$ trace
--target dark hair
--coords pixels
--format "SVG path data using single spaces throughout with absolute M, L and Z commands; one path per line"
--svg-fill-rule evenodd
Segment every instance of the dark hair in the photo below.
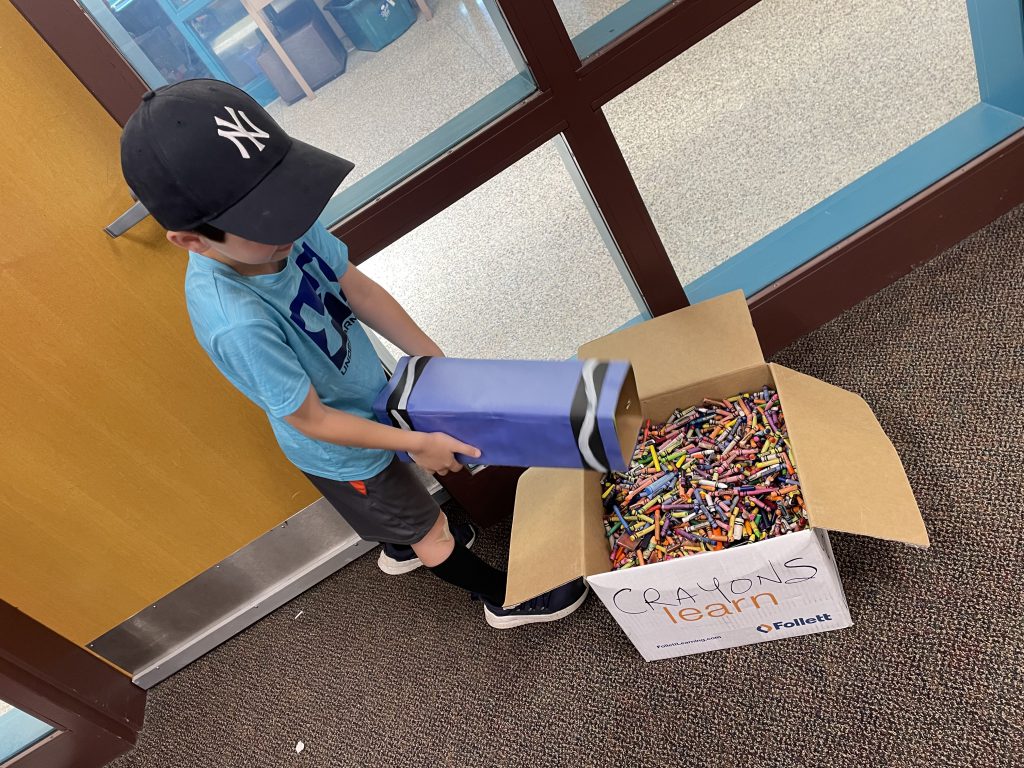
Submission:
M 215 242 L 222 243 L 225 241 L 225 232 L 216 227 L 207 223 L 201 223 L 192 229 L 191 231 L 208 239 Z

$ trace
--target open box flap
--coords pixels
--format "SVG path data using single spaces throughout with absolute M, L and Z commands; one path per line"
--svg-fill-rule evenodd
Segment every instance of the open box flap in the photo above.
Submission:
M 588 561 L 605 571 L 608 567 L 608 548 L 603 536 L 603 526 L 599 514 L 588 520 L 584 497 L 588 495 L 587 483 L 598 489 L 599 474 L 580 470 L 533 468 L 524 473 L 520 479 L 516 496 L 508 566 L 508 578 L 505 602 L 507 606 L 518 604 L 587 574 Z M 601 557 L 599 562 L 595 560 L 595 551 Z
M 608 335 L 585 344 L 579 348 L 579 358 L 629 359 L 634 367 L 640 398 L 644 400 L 735 370 L 763 364 L 764 360 L 743 292 L 733 291 L 687 308 L 670 313 Z
M 816 527 L 926 546 L 929 540 L 918 506 L 898 455 L 866 402 L 856 394 L 776 364 L 770 365 L 780 398 L 811 523 Z

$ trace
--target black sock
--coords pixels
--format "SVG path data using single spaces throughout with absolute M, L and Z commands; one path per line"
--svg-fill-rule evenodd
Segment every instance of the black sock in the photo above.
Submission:
M 456 542 L 453 552 L 446 560 L 429 570 L 444 581 L 478 595 L 499 606 L 503 603 L 506 589 L 507 574 L 490 566 L 462 545 Z

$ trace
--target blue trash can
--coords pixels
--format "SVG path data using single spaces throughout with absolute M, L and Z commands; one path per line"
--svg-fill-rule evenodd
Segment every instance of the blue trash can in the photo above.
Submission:
M 379 51 L 401 36 L 415 22 L 417 13 L 407 0 L 332 0 L 324 8 L 333 16 L 357 48 L 368 51 Z

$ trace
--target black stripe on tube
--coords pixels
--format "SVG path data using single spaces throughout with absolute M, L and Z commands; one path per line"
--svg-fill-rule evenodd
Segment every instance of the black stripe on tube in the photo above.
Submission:
M 400 412 L 402 416 L 411 429 L 416 430 L 408 411 L 408 404 L 411 400 L 414 389 L 423 375 L 425 368 L 432 358 L 427 356 L 423 356 L 415 359 L 413 366 L 412 376 L 407 388 L 407 395 L 404 408 L 400 402 Z
M 594 381 L 596 393 L 594 404 L 594 427 L 590 437 L 589 444 L 593 454 L 605 470 L 610 468 L 605 446 L 600 433 L 600 423 L 597 417 L 597 405 L 600 401 L 602 391 L 608 368 L 608 363 L 600 363 L 594 371 Z
M 411 431 L 415 429 L 408 411 L 408 404 L 416 385 L 422 376 L 427 364 L 432 358 L 427 356 L 411 358 L 405 369 L 398 385 L 388 398 L 388 414 L 394 426 Z
M 403 370 L 401 375 L 396 383 L 394 388 L 388 398 L 386 406 L 387 414 L 393 426 L 402 429 L 409 428 L 406 424 L 401 423 L 396 416 L 398 412 L 398 404 L 411 374 L 413 367 L 411 358 Z
M 607 471 L 609 467 L 607 456 L 600 434 L 597 418 L 597 408 L 608 367 L 607 363 L 600 363 L 593 366 L 591 379 L 594 391 L 592 402 L 588 400 L 587 391 L 588 375 L 587 360 L 584 364 L 570 407 L 569 419 L 575 443 L 579 452 L 581 466 L 599 471 Z M 589 430 L 583 438 L 590 454 L 589 458 L 581 447 L 581 434 L 589 420 Z

